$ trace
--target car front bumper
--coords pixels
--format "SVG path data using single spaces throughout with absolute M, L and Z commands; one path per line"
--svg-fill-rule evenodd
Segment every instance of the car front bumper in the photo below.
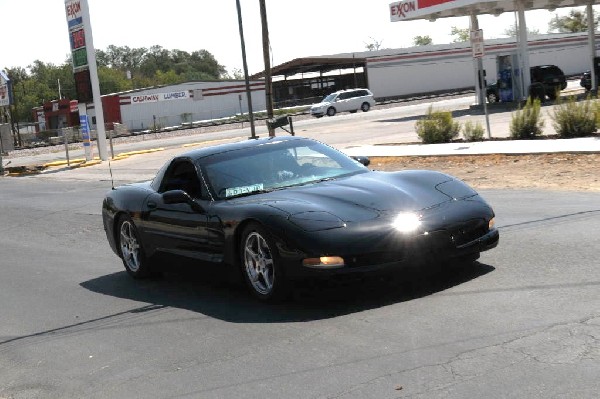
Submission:
M 481 235 L 464 242 L 457 243 L 450 231 L 440 231 L 420 236 L 395 248 L 362 253 L 348 253 L 340 255 L 344 258 L 345 265 L 341 267 L 326 268 L 302 267 L 302 259 L 289 259 L 285 262 L 286 277 L 291 278 L 304 278 L 339 275 L 357 273 L 369 273 L 426 266 L 428 264 L 450 262 L 461 259 L 465 259 L 496 247 L 499 242 L 499 231 L 494 228 Z

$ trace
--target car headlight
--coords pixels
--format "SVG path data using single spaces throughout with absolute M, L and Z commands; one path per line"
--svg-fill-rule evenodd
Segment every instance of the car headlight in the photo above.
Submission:
M 422 224 L 420 215 L 410 212 L 402 212 L 396 216 L 391 225 L 398 231 L 402 233 L 410 233 L 416 231 Z

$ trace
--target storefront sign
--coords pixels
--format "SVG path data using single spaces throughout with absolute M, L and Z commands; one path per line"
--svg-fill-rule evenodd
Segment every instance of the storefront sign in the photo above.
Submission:
M 178 92 L 161 93 L 133 96 L 131 98 L 132 104 L 139 104 L 157 102 L 162 101 L 181 100 L 190 99 L 189 91 L 176 91 Z

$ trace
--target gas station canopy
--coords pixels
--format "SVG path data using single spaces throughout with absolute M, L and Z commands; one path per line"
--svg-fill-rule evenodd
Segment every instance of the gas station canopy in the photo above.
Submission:
M 467 16 L 486 14 L 499 15 L 505 12 L 511 12 L 518 11 L 520 6 L 527 10 L 546 9 L 553 12 L 556 8 L 584 6 L 595 3 L 595 1 L 585 0 L 525 0 L 521 2 L 517 0 L 407 0 L 399 2 L 390 3 L 390 17 L 392 22 L 422 19 L 434 20 L 440 18 Z

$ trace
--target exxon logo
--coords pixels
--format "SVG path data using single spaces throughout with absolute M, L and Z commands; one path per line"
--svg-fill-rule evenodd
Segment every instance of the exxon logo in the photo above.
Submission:
M 392 18 L 398 18 L 402 19 L 407 17 L 406 14 L 416 10 L 415 1 L 411 1 L 407 2 L 402 2 L 390 5 L 390 10 Z
M 82 9 L 80 0 L 76 0 L 78 1 L 73 1 L 66 3 L 65 7 L 66 7 L 67 20 L 69 21 L 73 19 L 75 19 L 81 17 L 81 15 Z

